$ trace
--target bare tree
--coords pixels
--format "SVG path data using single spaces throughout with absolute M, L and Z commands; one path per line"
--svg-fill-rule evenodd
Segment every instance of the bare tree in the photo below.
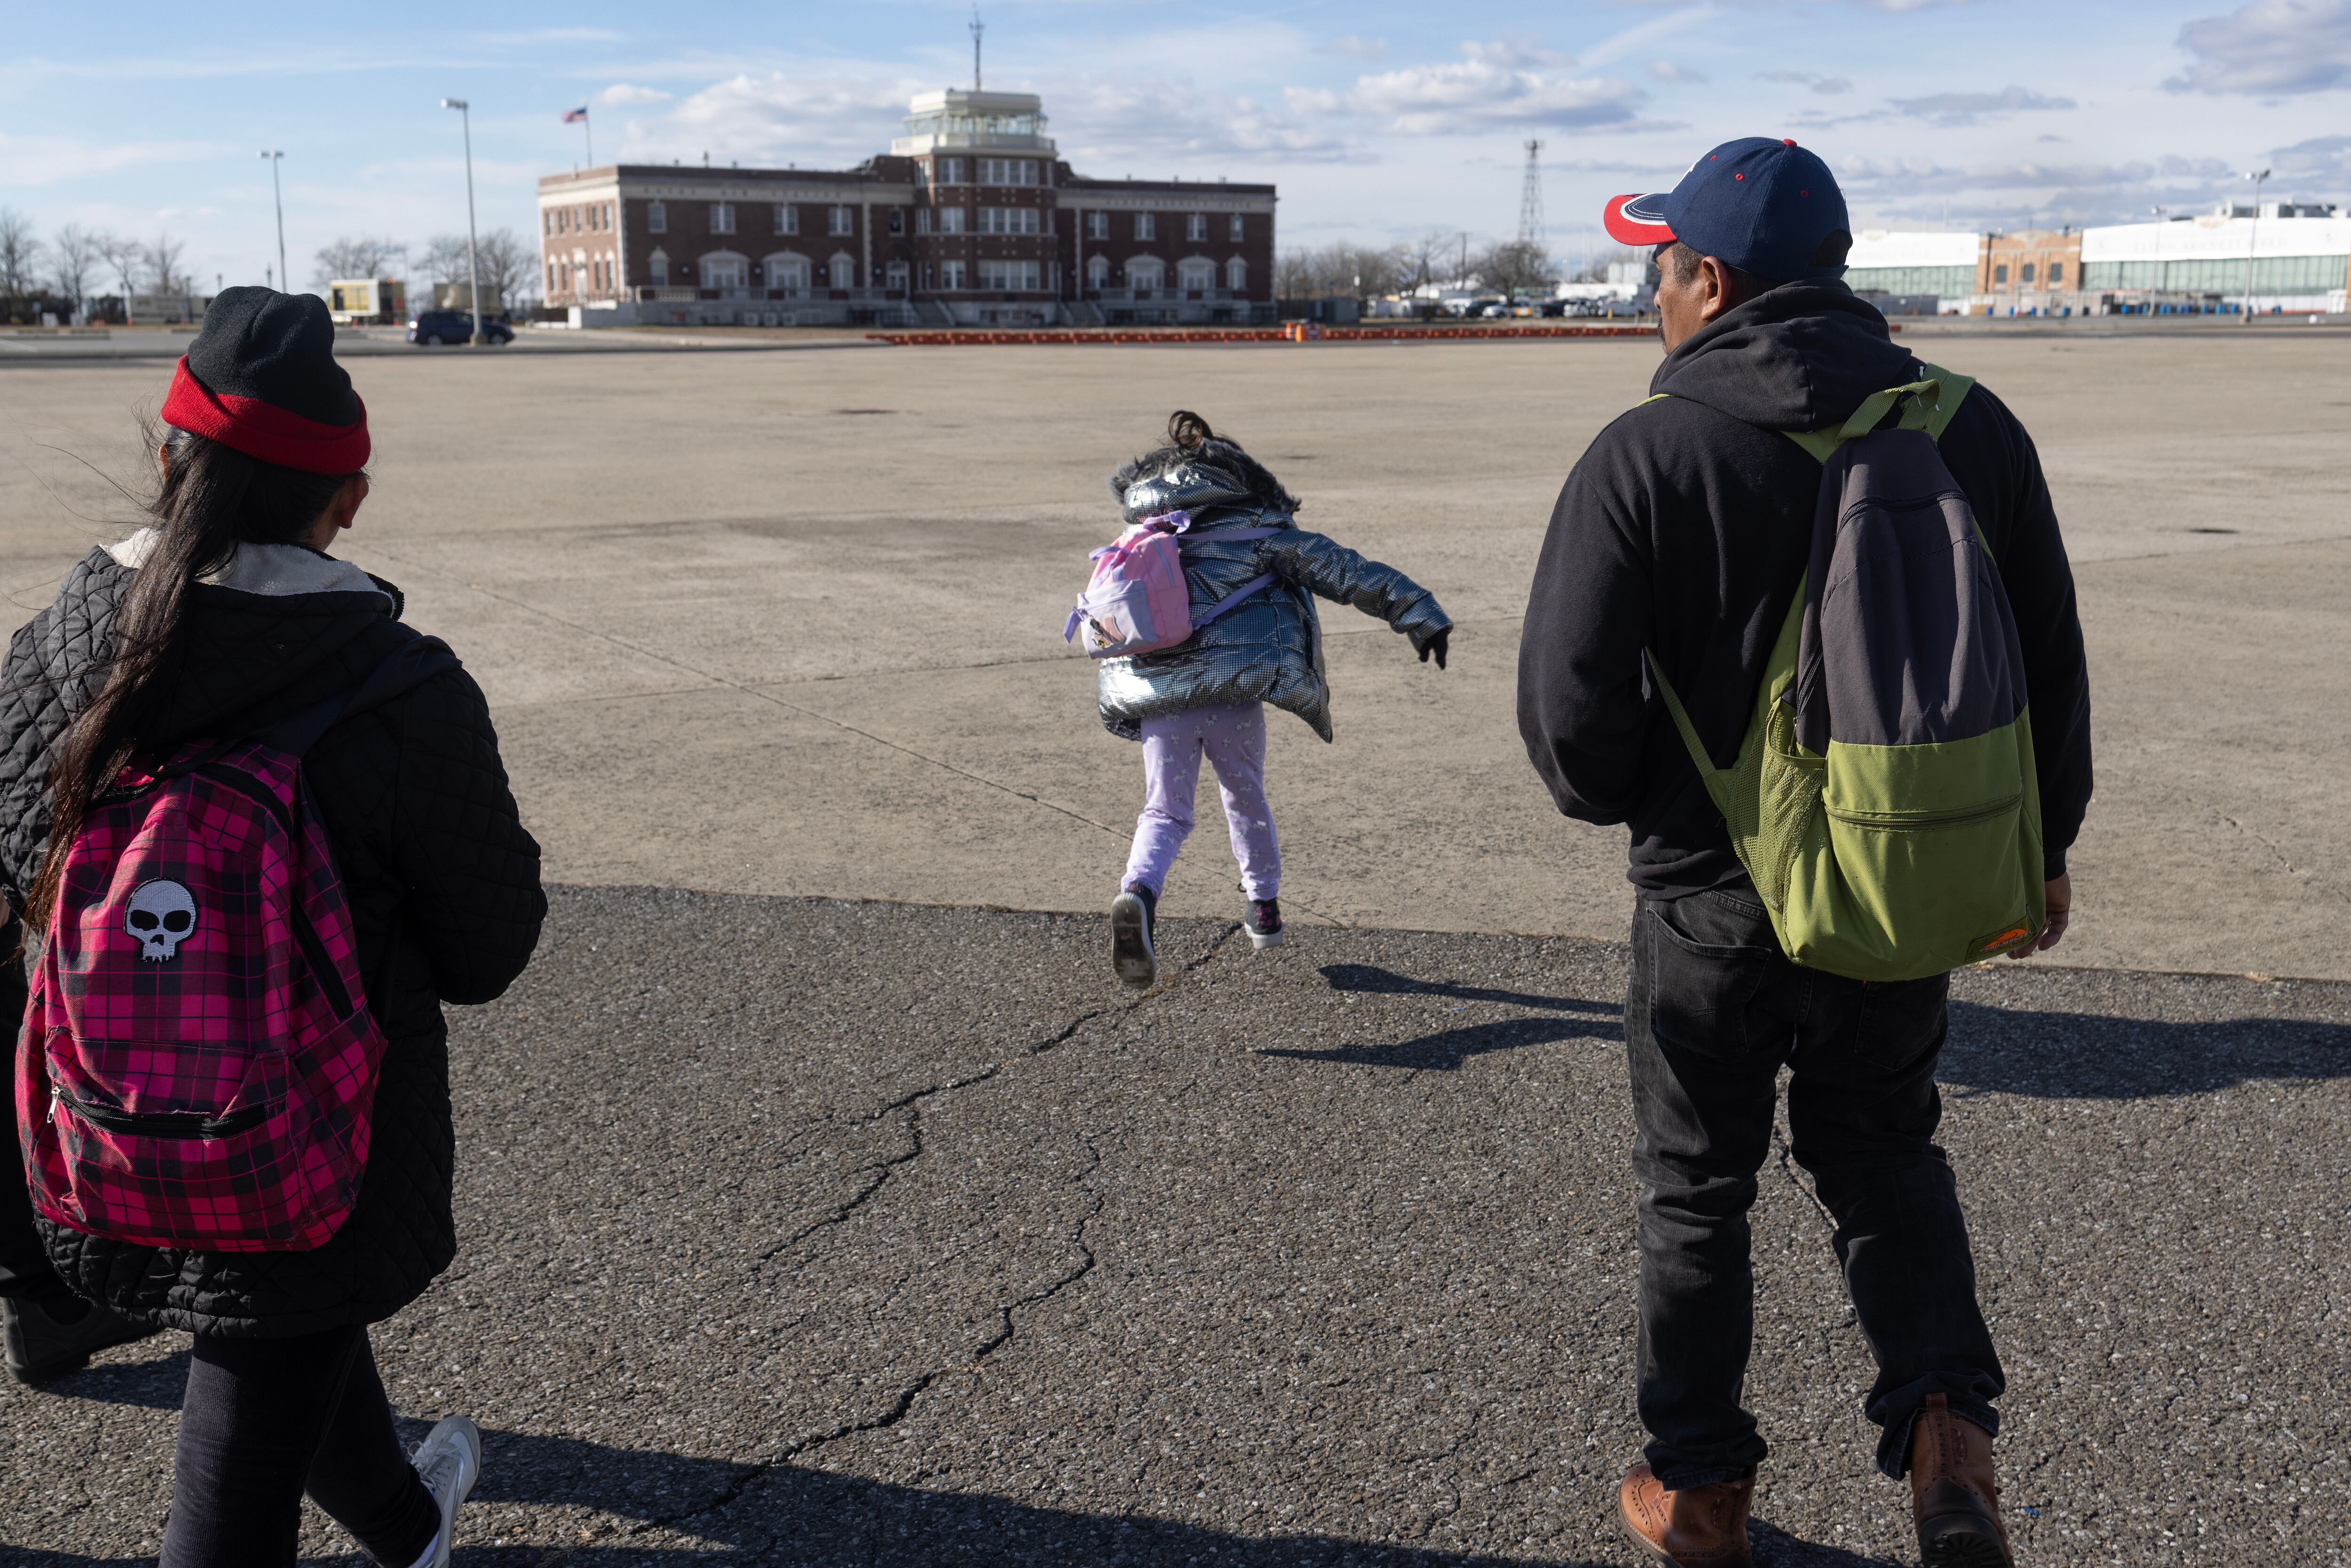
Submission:
M 183 296 L 193 292 L 193 279 L 180 268 L 184 245 L 163 232 L 142 246 L 144 263 L 155 294 L 162 296 Z
M 1402 247 L 1409 287 L 1415 288 L 1441 282 L 1454 276 L 1458 267 L 1458 235 L 1450 232 L 1431 230 Z
M 443 234 L 432 236 L 425 244 L 413 268 L 418 279 L 429 285 L 463 280 L 468 276 L 468 252 L 466 236 L 462 234 Z
M 1506 294 L 1525 290 L 1547 289 L 1558 280 L 1558 268 L 1540 242 L 1513 240 L 1496 243 L 1479 254 L 1474 264 L 1484 287 Z
M 1298 249 L 1285 253 L 1277 260 L 1276 294 L 1284 299 L 1331 297 L 1365 298 L 1395 292 L 1409 285 L 1412 260 L 1402 246 L 1373 247 L 1349 242 L 1340 242 L 1327 246 Z
M 515 307 L 527 284 L 536 280 L 538 263 L 537 246 L 521 240 L 510 227 L 502 227 L 479 235 L 478 254 L 482 282 L 486 291 L 493 291 L 508 309 Z
M 342 236 L 316 252 L 314 285 L 323 287 L 336 279 L 381 278 L 406 256 L 406 246 L 385 235 Z
M 103 265 L 103 232 L 86 230 L 78 224 L 68 223 L 57 230 L 49 244 L 52 277 L 59 294 L 78 308 L 83 305 L 90 291 L 92 276 Z
M 0 207 L 0 295 L 14 298 L 28 296 L 38 286 L 36 275 L 42 249 L 30 218 L 13 207 Z
M 137 290 L 139 274 L 144 264 L 145 247 L 135 239 L 100 230 L 94 238 L 99 257 L 115 276 L 119 292 L 125 301 Z

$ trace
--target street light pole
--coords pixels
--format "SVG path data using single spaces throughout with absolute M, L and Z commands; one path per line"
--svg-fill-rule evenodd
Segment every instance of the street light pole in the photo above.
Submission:
M 2255 263 L 2255 241 L 2257 237 L 2261 193 L 2262 184 L 2270 175 L 2272 170 L 2265 168 L 2257 172 L 2249 172 L 2243 177 L 2253 182 L 2255 186 L 2252 215 L 2249 231 L 2248 256 L 2241 314 L 2248 322 L 2252 315 L 2252 295 Z
M 486 341 L 483 328 L 479 285 L 478 249 L 475 229 L 475 201 L 470 156 L 470 120 L 469 105 L 466 100 L 444 98 L 442 106 L 460 111 L 464 127 L 468 213 L 469 284 L 473 324 L 471 344 L 481 347 Z
M 273 185 L 277 219 L 279 279 L 291 282 L 287 271 L 283 220 L 282 190 L 279 178 L 279 166 L 284 155 L 282 151 L 262 150 L 258 156 L 272 162 Z

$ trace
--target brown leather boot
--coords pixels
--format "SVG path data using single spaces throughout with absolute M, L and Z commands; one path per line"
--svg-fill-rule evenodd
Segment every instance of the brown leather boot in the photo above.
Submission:
M 2013 1561 L 2000 1517 L 1990 1435 L 1978 1426 L 1949 1412 L 1947 1396 L 1935 1394 L 1916 1418 L 1911 1440 L 1910 1468 L 1914 1516 L 1923 1568 L 2013 1568 Z
M 1753 1472 L 1739 1479 L 1671 1492 L 1656 1479 L 1646 1460 L 1633 1465 L 1620 1486 L 1619 1521 L 1630 1539 L 1658 1563 L 1676 1568 L 1751 1568 L 1752 1561 L 1747 1526 L 1755 1480 Z

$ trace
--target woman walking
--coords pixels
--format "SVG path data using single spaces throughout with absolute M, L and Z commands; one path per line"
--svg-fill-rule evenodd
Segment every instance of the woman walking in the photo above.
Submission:
M 366 412 L 332 354 L 333 328 L 319 299 L 241 287 L 219 295 L 172 382 L 152 523 L 78 564 L 50 607 L 16 635 L 0 678 L 0 879 L 25 924 L 33 996 L 16 1060 L 17 1119 L 38 1230 L 57 1276 L 99 1312 L 195 1335 L 161 1568 L 291 1568 L 305 1492 L 387 1568 L 446 1564 L 455 1511 L 480 1471 L 479 1437 L 462 1416 L 442 1421 L 413 1457 L 401 1450 L 367 1333 L 417 1297 L 454 1258 L 453 1127 L 442 1003 L 494 999 L 528 961 L 545 912 L 538 846 L 519 824 L 483 695 L 446 649 L 402 624 L 399 591 L 326 552 L 368 497 Z

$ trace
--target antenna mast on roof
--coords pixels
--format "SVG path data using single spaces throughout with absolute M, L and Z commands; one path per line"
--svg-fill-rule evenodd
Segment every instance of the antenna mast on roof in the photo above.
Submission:
M 1520 245 L 1530 246 L 1541 243 L 1543 227 L 1542 206 L 1539 157 L 1543 143 L 1539 140 L 1531 139 L 1524 143 L 1527 159 L 1525 168 L 1518 238 Z
M 979 91 L 982 87 L 982 74 L 981 46 L 985 26 L 976 4 L 973 10 L 973 18 L 969 26 L 974 46 L 974 91 Z

